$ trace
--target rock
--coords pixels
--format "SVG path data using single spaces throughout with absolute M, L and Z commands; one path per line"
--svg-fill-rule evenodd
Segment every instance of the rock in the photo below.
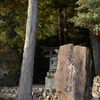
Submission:
M 18 94 L 18 90 L 16 90 L 15 93 Z
M 41 88 L 38 89 L 40 90 L 38 91 L 43 92 L 43 89 Z
M 49 100 L 50 98 L 50 96 L 47 96 L 47 99 Z
M 96 92 L 92 91 L 92 96 L 95 98 L 99 98 L 99 92 Z
M 52 97 L 54 95 L 52 93 L 48 93 L 48 96 Z
M 94 83 L 94 86 L 100 86 L 100 83 Z
M 43 96 L 39 96 L 39 100 L 43 100 Z
M 33 100 L 38 100 L 38 96 L 37 95 L 33 95 Z
M 10 93 L 8 93 L 7 96 L 11 97 L 13 95 Z
M 33 93 L 38 94 L 39 92 L 39 90 L 37 88 L 36 91 Z
M 32 91 L 32 95 L 34 95 L 36 90 L 36 89 L 33 88 Z
M 6 91 L 3 89 L 0 91 L 3 93 Z
M 40 91 L 37 95 L 38 97 L 43 95 L 42 94 Z
M 97 78 L 94 78 L 93 82 L 96 83 L 97 83 Z
M 37 90 L 33 88 L 32 91 L 35 92 Z
M 93 86 L 92 91 L 97 91 L 97 86 Z
M 55 84 L 56 90 L 58 97 L 59 100 L 89 100 L 90 98 L 90 72 L 91 58 L 90 54 L 89 49 L 85 48 L 87 47 L 79 46 L 74 46 L 73 44 L 70 44 L 66 45 L 60 46 L 58 57 L 58 63 L 56 72 L 55 77 Z
M 17 95 L 15 94 L 13 94 L 13 97 L 17 97 Z
M 12 89 L 9 91 L 12 93 L 15 91 Z
M 17 89 L 13 88 L 13 92 L 17 91 L 15 90 Z
M 55 94 L 54 99 L 57 99 L 57 95 L 56 96 Z
M 91 100 L 99 100 L 99 98 L 94 98 Z
M 43 98 L 46 98 L 47 94 L 46 92 L 43 92 Z
M 51 97 L 50 100 L 53 100 L 53 97 Z
M 97 88 L 99 88 L 98 91 L 100 94 L 100 87 Z
M 9 93 L 9 89 L 8 89 L 4 91 L 7 93 Z
M 91 100 L 96 100 L 100 98 L 100 76 L 99 75 L 95 77 L 94 78 L 93 82 L 92 93 L 93 99 Z

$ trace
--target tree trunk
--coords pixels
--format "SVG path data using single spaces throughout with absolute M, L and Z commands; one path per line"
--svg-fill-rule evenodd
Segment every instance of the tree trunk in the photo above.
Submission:
M 96 75 L 100 75 L 100 33 L 92 31 L 90 35 L 91 35 L 91 41 L 92 45 L 93 57 L 94 61 L 95 73 Z
M 60 8 L 58 8 L 58 26 L 59 38 L 59 45 L 63 45 L 64 43 L 64 33 L 63 35 L 64 29 L 62 19 L 62 9 Z
M 33 74 L 33 70 L 34 60 L 35 50 L 36 34 L 37 20 L 38 4 L 38 0 L 29 0 L 28 11 L 28 17 L 26 27 L 26 35 L 24 49 L 23 58 L 21 71 L 21 75 L 20 79 L 19 88 L 18 99 L 16 100 L 32 100 L 32 90 Z
M 66 17 L 67 9 L 65 7 L 64 12 L 64 43 L 67 44 L 69 43 L 68 35 L 68 31 L 67 27 L 68 27 L 66 23 L 67 15 Z

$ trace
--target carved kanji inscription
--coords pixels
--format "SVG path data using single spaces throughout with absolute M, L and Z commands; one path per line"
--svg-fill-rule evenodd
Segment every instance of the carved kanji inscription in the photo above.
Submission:
M 86 89 L 87 85 L 88 87 L 90 86 L 86 84 L 89 84 L 89 81 L 86 80 L 91 78 L 89 78 L 89 70 L 91 69 L 87 68 L 89 65 L 90 64 L 86 62 L 92 59 L 89 58 L 89 53 L 87 48 L 86 47 L 76 46 L 72 45 L 74 44 L 69 44 L 67 45 L 61 46 L 59 51 L 58 58 L 58 63 L 56 72 L 55 77 L 55 86 L 57 90 L 57 92 L 59 96 L 59 100 L 68 100 L 66 99 L 71 100 L 89 100 L 89 93 L 90 93 L 89 89 Z M 87 59 L 88 57 L 89 59 L 89 60 Z M 86 93 L 88 94 L 85 94 Z

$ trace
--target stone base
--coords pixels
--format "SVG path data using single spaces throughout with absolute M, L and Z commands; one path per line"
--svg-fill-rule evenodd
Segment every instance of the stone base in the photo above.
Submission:
M 45 88 L 48 89 L 55 89 L 55 78 L 53 77 L 51 78 L 45 77 Z
M 48 89 L 55 89 L 55 74 L 56 70 L 52 69 L 54 70 L 49 70 L 49 72 L 47 72 L 47 77 L 45 77 L 45 88 Z

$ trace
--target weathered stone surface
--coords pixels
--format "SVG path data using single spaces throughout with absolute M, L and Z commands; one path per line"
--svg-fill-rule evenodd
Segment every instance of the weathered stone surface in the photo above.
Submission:
M 55 80 L 55 85 L 58 96 L 58 100 L 90 100 L 90 85 L 89 87 L 90 81 L 90 72 L 91 58 L 89 50 L 85 47 L 81 46 L 74 46 L 73 44 L 69 44 L 67 45 L 61 46 L 59 50 L 58 60 L 57 71 L 56 69 Z

